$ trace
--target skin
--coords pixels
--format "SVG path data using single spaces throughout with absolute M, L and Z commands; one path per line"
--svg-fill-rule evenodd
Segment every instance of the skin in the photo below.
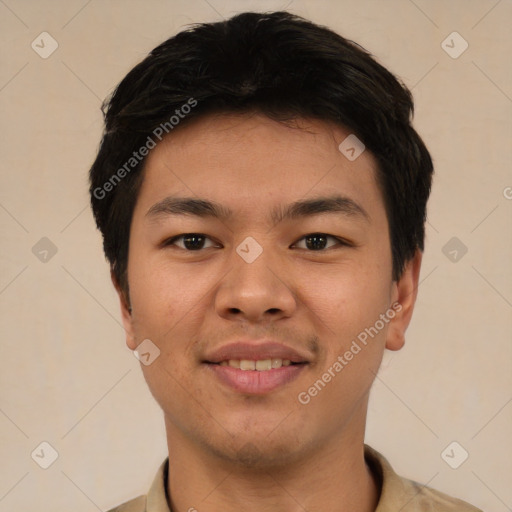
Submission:
M 420 250 L 408 263 L 399 282 L 393 281 L 390 239 L 383 198 L 375 180 L 376 162 L 368 150 L 351 163 L 337 147 L 351 133 L 336 125 L 316 120 L 299 120 L 296 127 L 284 125 L 259 114 L 227 114 L 202 117 L 177 128 L 148 155 L 143 182 L 132 218 L 129 248 L 128 275 L 131 311 L 118 283 L 114 282 L 119 294 L 128 347 L 133 350 L 143 339 L 150 339 L 162 352 L 150 366 L 141 366 L 150 389 L 164 413 L 170 459 L 168 487 L 173 512 L 185 512 L 193 507 L 200 512 L 261 511 L 335 511 L 368 512 L 376 509 L 379 493 L 378 485 L 364 461 L 363 442 L 369 393 L 385 349 L 400 350 L 413 311 L 421 262 Z M 202 363 L 206 353 L 241 338 L 250 339 L 272 338 L 307 354 L 309 362 L 298 378 L 263 396 L 243 394 L 226 387 Z M 359 204 L 368 216 L 326 213 L 273 223 L 268 216 L 272 208 L 304 199 L 341 193 Z M 298 393 L 308 390 L 349 347 L 358 334 L 372 325 L 397 301 L 403 308 L 306 406 L 297 401 Z M 212 200 L 234 211 L 230 219 L 201 218 L 190 215 L 146 215 L 152 206 L 170 195 Z M 185 233 L 199 233 L 208 236 L 201 251 L 186 250 L 182 239 L 164 247 L 163 241 Z M 264 250 L 253 263 L 246 263 L 235 250 L 247 236 L 253 237 Z M 340 245 L 330 237 L 325 248 L 316 252 L 307 248 L 304 237 L 312 233 L 323 233 L 347 240 L 351 245 Z

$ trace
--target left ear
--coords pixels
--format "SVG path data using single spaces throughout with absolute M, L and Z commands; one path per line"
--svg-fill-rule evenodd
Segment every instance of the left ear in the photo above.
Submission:
M 396 313 L 395 317 L 390 320 L 387 333 L 386 342 L 386 349 L 395 351 L 401 349 L 405 342 L 405 333 L 411 319 L 416 300 L 419 281 L 419 277 L 422 259 L 422 252 L 417 248 L 413 258 L 406 263 L 403 273 L 399 280 L 393 284 L 394 289 L 392 294 L 393 298 L 392 308 Z

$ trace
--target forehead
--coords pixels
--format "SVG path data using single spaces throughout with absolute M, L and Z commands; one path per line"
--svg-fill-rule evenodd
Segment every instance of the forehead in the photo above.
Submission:
M 217 114 L 194 119 L 172 132 L 150 152 L 146 160 L 143 182 L 137 207 L 145 214 L 157 202 L 170 195 L 208 199 L 224 205 L 239 216 L 272 210 L 275 215 L 277 205 L 288 204 L 301 198 L 339 194 L 365 205 L 364 209 L 372 216 L 383 209 L 383 202 L 376 180 L 377 164 L 371 152 L 365 151 L 352 162 L 339 149 L 340 144 L 351 135 L 350 131 L 332 123 L 317 120 L 299 119 L 291 125 L 271 120 L 262 114 Z

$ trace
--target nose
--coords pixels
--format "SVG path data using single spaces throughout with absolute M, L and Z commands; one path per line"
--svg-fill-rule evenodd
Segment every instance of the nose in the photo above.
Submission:
M 249 263 L 235 252 L 232 257 L 232 267 L 218 286 L 215 298 L 215 308 L 218 315 L 225 319 L 232 320 L 242 320 L 252 323 L 262 323 L 292 316 L 297 307 L 297 301 L 289 283 L 290 277 L 278 263 L 275 258 L 271 262 L 266 248 L 257 259 Z

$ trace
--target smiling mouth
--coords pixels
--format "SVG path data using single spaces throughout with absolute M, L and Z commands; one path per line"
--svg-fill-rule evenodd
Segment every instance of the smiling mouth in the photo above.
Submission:
M 288 359 L 274 358 L 270 359 L 262 359 L 256 360 L 242 359 L 240 360 L 236 359 L 224 360 L 217 363 L 208 363 L 211 364 L 215 364 L 221 366 L 227 366 L 245 371 L 256 371 L 260 372 L 294 365 L 307 364 L 304 362 L 299 362 L 295 363 Z
M 297 378 L 308 365 L 308 362 L 293 362 L 288 359 L 273 358 L 269 359 L 250 360 L 246 359 L 238 360 L 233 359 L 221 361 L 217 363 L 213 362 L 205 362 L 205 366 L 213 372 L 212 374 L 221 382 L 233 391 L 248 395 L 263 395 L 271 392 L 291 382 Z

